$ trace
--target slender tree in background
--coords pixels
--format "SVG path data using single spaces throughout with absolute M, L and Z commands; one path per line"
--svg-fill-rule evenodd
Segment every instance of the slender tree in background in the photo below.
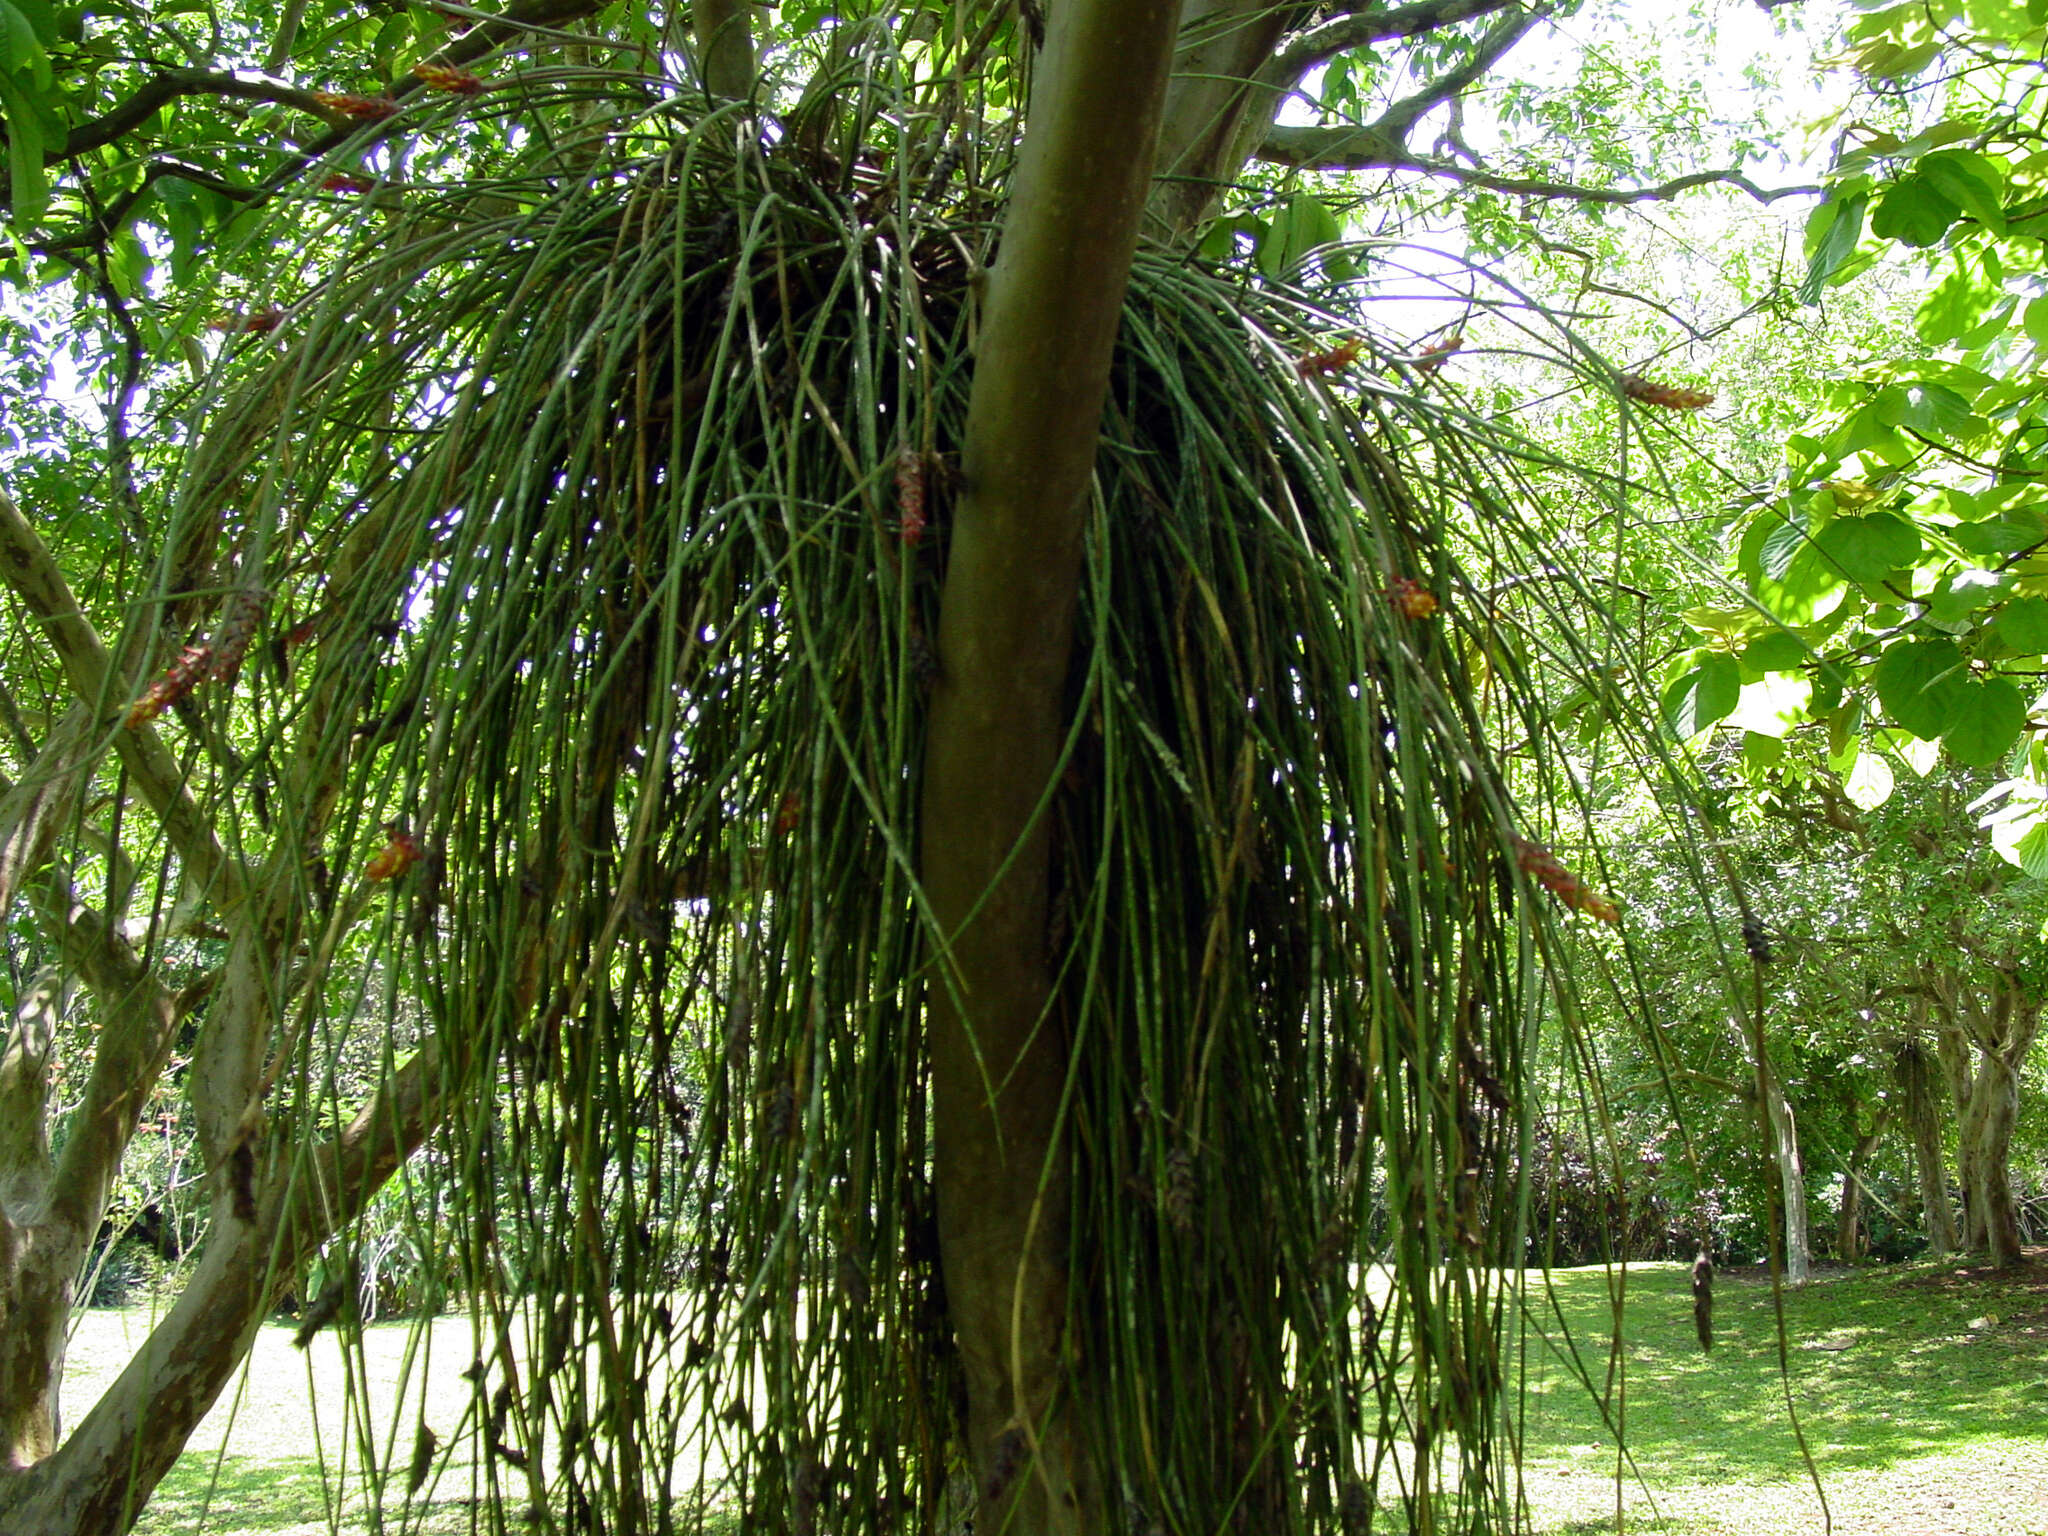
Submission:
M 15 991 L 0 1097 L 0 1525 L 69 1535 L 128 1526 L 284 1291 L 333 1314 L 372 1206 L 404 1209 L 476 1322 L 474 1358 L 423 1363 L 475 1386 L 463 1426 L 418 1424 L 419 1476 L 371 1467 L 368 1498 L 477 1496 L 487 1526 L 665 1532 L 733 1506 L 748 1529 L 937 1529 L 969 1507 L 1007 1531 L 1364 1528 L 1393 1499 L 1416 1530 L 1488 1526 L 1509 1496 L 1497 1389 L 1523 1230 L 1524 1052 L 1548 997 L 1572 1014 L 1555 912 L 1612 913 L 1518 797 L 1549 765 L 1542 679 L 1610 666 L 1600 609 L 1562 572 L 1496 605 L 1497 574 L 1540 569 L 1552 551 L 1520 475 L 1528 448 L 1437 397 L 1423 362 L 1344 303 L 1193 262 L 1186 253 L 1248 161 L 1417 171 L 1479 186 L 1517 180 L 1407 143 L 1541 21 L 1545 7 L 1463 0 L 1341 12 L 1068 0 L 1047 14 L 909 9 L 754 38 L 745 6 L 690 17 L 701 73 L 662 79 L 686 32 L 655 14 L 582 35 L 577 3 L 378 24 L 293 6 L 255 75 L 157 22 L 118 70 L 66 19 L 23 12 L 4 93 L 13 209 L 36 258 L 72 267 L 124 344 L 110 381 L 107 522 L 119 559 L 0 503 L 0 575 L 23 621 L 9 647 L 0 905 L 41 967 Z M 208 1237 L 185 1289 L 116 1384 L 68 1433 L 58 1409 L 64 1321 L 142 1109 L 175 1071 L 204 1177 Z M 210 236 L 252 242 L 211 316 L 224 356 L 189 387 L 162 363 L 200 338 L 145 302 L 141 218 L 184 272 Z M 1304 131 L 1273 126 L 1281 101 L 1332 60 L 1409 41 L 1370 118 Z M 399 81 L 362 95 L 279 82 L 321 59 Z M 1625 199 L 1677 192 L 1520 180 L 1516 190 Z M 1310 198 L 1272 247 L 1317 244 Z M 1506 733 L 1533 776 L 1512 782 L 1488 743 Z M 324 124 L 310 140 L 265 135 L 281 114 Z M 60 1127 L 51 1086 L 84 1084 Z M 543 59 L 566 36 L 598 63 Z

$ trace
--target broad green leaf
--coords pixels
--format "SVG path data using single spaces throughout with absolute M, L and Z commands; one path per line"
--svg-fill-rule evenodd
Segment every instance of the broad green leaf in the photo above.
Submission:
M 1293 272 L 1314 249 L 1341 240 L 1342 230 L 1334 214 L 1318 199 L 1307 193 L 1295 193 L 1274 218 L 1267 234 L 1259 245 L 1258 262 L 1261 270 L 1271 277 Z
M 1700 634 L 1732 639 L 1767 622 L 1749 606 L 1722 607 L 1696 606 L 1682 611 L 1679 615 L 1681 621 Z
M 1984 155 L 1965 149 L 1953 148 L 1938 151 L 1923 158 L 1918 164 L 1917 171 L 1944 195 L 1994 233 L 2003 233 L 2005 178 L 1999 167 Z
M 1809 541 L 1803 520 L 1786 519 L 1777 522 L 1764 536 L 1760 550 L 1758 564 L 1761 574 L 1774 581 L 1783 582 L 1796 556 L 1808 546 Z
M 1862 752 L 1844 782 L 1844 792 L 1849 800 L 1861 810 L 1870 811 L 1882 805 L 1891 797 L 1894 787 L 1894 776 L 1888 763 L 1879 751 Z
M 34 24 L 11 0 L 0 0 L 0 71 L 11 73 L 26 87 L 46 89 L 54 82 L 41 39 Z M 10 132 L 17 115 L 10 107 L 8 114 Z
M 1779 628 L 1761 636 L 1745 647 L 1741 655 L 1742 665 L 1759 672 L 1774 672 L 1790 670 L 1803 664 L 1809 657 L 1808 647 L 1797 635 Z
M 1941 738 L 1949 727 L 1966 683 L 1966 663 L 1959 648 L 1947 638 L 1896 642 L 1887 648 L 1874 668 L 1872 678 L 1881 706 L 1901 727 L 1924 739 Z
M 1773 675 L 1742 686 L 1737 706 L 1727 718 L 1731 724 L 1757 735 L 1782 736 L 1807 719 L 1813 685 L 1803 676 Z
M 2000 611 L 1996 623 L 1997 635 L 2018 655 L 2032 655 L 2048 653 L 2048 598 L 2031 596 L 2017 598 L 2010 602 Z
M 1809 267 L 1797 297 L 1802 304 L 1812 305 L 1818 302 L 1821 291 L 1857 250 L 1861 238 L 1868 197 L 1859 193 L 1839 201 L 1830 200 L 1821 204 L 1809 217 L 1806 228 L 1806 244 L 1809 254 Z
M 1986 766 L 1998 760 L 2015 743 L 2026 724 L 2026 704 L 2019 690 L 2006 678 L 1971 679 L 1957 693 L 1950 723 L 1940 736 L 1942 748 L 1959 761 L 1970 766 Z
M 1983 432 L 1985 424 L 1961 395 L 1942 384 L 1919 382 L 1906 385 L 1904 407 L 1897 423 L 1924 434 L 1955 442 L 1967 441 Z
M 1760 769 L 1773 766 L 1783 761 L 1787 750 L 1785 742 L 1781 738 L 1755 732 L 1746 732 L 1743 741 L 1743 756 L 1745 764 L 1752 769 Z
M 1949 538 L 1972 555 L 1987 556 L 2016 553 L 2041 543 L 2048 533 L 2037 518 L 2022 515 L 2018 517 L 2003 517 L 1976 523 L 1960 524 L 1949 531 Z
M 1924 778 L 1938 762 L 1940 755 L 1940 744 L 1936 741 L 1911 738 L 1897 744 L 1896 750 L 1916 776 Z
M 1887 512 L 1837 519 L 1824 526 L 1815 539 L 1820 552 L 1860 586 L 1881 582 L 1888 574 L 1917 560 L 1923 548 L 1919 535 L 1909 524 Z
M 2048 819 L 2035 819 L 2027 822 L 2014 824 L 2014 835 L 2007 839 L 2001 839 L 1998 828 L 1993 835 L 1994 847 L 2030 877 L 2037 880 L 2048 880 Z
M 1972 568 L 1944 576 L 1929 599 L 1929 617 L 1939 623 L 1948 624 L 1966 621 L 1969 615 L 2005 595 L 2013 585 L 2014 579 L 2010 573 L 1994 572 Z
M 1915 328 L 1921 339 L 1930 346 L 1939 347 L 1960 337 L 1978 324 L 1987 307 L 2000 297 L 1997 288 L 1986 281 L 1974 264 L 1959 256 L 1952 269 L 1928 294 L 1915 316 Z
M 1923 175 L 1913 171 L 1887 189 L 1871 217 L 1871 230 L 1875 234 L 1917 249 L 1932 246 L 1942 238 L 1961 212 L 1960 207 Z
M 1680 740 L 1687 740 L 1724 718 L 1734 710 L 1740 698 L 1741 684 L 1735 658 L 1720 654 L 1703 656 L 1699 665 L 1673 682 L 1665 691 L 1663 702 L 1665 717 Z

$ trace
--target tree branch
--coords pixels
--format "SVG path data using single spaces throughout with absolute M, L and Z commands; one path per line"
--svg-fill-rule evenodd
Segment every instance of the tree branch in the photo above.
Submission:
M 1459 65 L 1432 81 L 1421 90 L 1389 106 L 1371 126 L 1391 142 L 1404 142 L 1417 121 L 1430 111 L 1462 93 L 1488 71 L 1549 13 L 1543 6 L 1503 17 L 1476 42 L 1472 51 Z
M 71 1120 L 53 1184 L 51 1215 L 78 1232 L 95 1229 L 144 1105 L 162 1073 L 183 1014 L 176 995 L 154 977 L 108 920 L 87 908 L 75 905 L 61 919 L 64 952 L 93 993 L 100 1013 L 100 1029 L 84 1100 Z
M 1261 71 L 1261 79 L 1283 90 L 1292 90 L 1309 71 L 1327 63 L 1339 53 L 1380 42 L 1407 39 L 1466 20 L 1500 11 L 1518 0 L 1429 0 L 1386 10 L 1364 9 L 1342 14 L 1298 34 L 1274 54 L 1269 65 Z
M 19 597 L 44 628 L 77 700 L 96 711 L 111 709 L 122 697 L 121 683 L 105 645 L 85 614 L 46 546 L 5 491 L 0 491 L 0 580 Z M 209 823 L 188 790 L 178 765 L 152 726 L 113 729 L 112 742 L 193 879 L 217 891 L 228 906 L 237 903 L 245 891 L 239 866 L 224 856 Z
M 203 95 L 281 104 L 298 109 L 334 126 L 345 119 L 320 103 L 314 94 L 272 79 L 251 78 L 232 72 L 175 69 L 146 79 L 130 97 L 103 115 L 73 128 L 61 145 L 46 152 L 45 160 L 53 164 L 90 152 L 136 130 L 166 104 L 181 97 Z
M 1277 126 L 1269 130 L 1256 155 L 1266 162 L 1306 169 L 1360 171 L 1380 169 L 1409 172 L 1449 180 L 1460 185 L 1512 195 L 1614 205 L 1672 200 L 1688 191 L 1707 185 L 1729 185 L 1765 205 L 1787 197 L 1820 194 L 1819 185 L 1762 188 L 1738 169 L 1700 172 L 1644 187 L 1593 187 L 1539 178 L 1512 177 L 1438 158 L 1415 156 L 1381 133 L 1376 125 L 1357 126 Z
M 47 255 L 87 249 L 108 239 L 128 218 L 156 178 L 175 174 L 244 204 L 264 201 L 310 166 L 352 140 L 368 146 L 401 130 L 397 119 L 366 125 L 343 119 L 320 105 L 314 96 L 275 82 L 250 80 L 227 72 L 169 71 L 144 83 L 134 95 L 109 113 L 74 130 L 54 160 L 109 142 L 145 122 L 158 105 L 182 95 L 209 94 L 278 102 L 304 110 L 331 126 L 319 139 L 290 152 L 279 167 L 254 184 L 241 185 L 164 157 L 146 164 L 143 183 L 110 200 L 103 214 L 67 235 L 29 247 Z M 435 7 L 447 14 L 471 19 L 476 24 L 441 50 L 437 60 L 458 66 L 476 61 L 514 38 L 533 36 L 563 37 L 558 28 L 600 10 L 602 0 L 520 0 L 501 13 L 486 13 L 447 3 Z M 421 80 L 406 78 L 394 83 L 387 94 L 401 102 L 429 88 Z

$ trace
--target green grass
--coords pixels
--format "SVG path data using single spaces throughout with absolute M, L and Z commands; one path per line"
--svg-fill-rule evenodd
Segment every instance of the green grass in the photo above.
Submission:
M 1791 1394 L 1841 1534 L 2048 1536 L 2048 1261 L 2011 1276 L 1939 1265 L 1826 1274 L 1786 1299 Z M 1628 1529 L 1716 1536 L 1821 1531 L 1820 1507 L 1790 1425 L 1769 1284 L 1755 1275 L 1724 1275 L 1716 1282 L 1716 1346 L 1703 1356 L 1695 1344 L 1686 1267 L 1656 1264 L 1628 1271 L 1624 1339 L 1612 1402 L 1625 1423 L 1635 1470 L 1619 1486 Z M 358 1469 L 362 1453 L 343 1427 L 345 1354 L 331 1330 L 301 1355 L 283 1325 L 263 1329 L 249 1371 L 196 1435 L 139 1528 L 147 1536 L 193 1531 L 303 1535 L 361 1529 L 356 1501 L 331 1514 L 323 1467 Z M 1617 1460 L 1600 1411 L 1555 1348 L 1563 1318 L 1597 1382 L 1609 1370 L 1609 1278 L 1600 1270 L 1558 1272 L 1554 1307 L 1536 1310 L 1522 1356 L 1524 1480 L 1533 1531 L 1558 1536 L 1614 1529 Z M 470 1405 L 468 1320 L 448 1317 L 424 1334 L 403 1391 L 398 1387 L 412 1329 L 401 1321 L 362 1329 L 360 1355 L 379 1425 L 403 1402 L 395 1444 L 378 1452 L 403 1473 L 421 1411 L 446 1443 Z M 147 1311 L 88 1312 L 75 1333 L 67 1382 L 67 1414 L 79 1417 L 147 1332 Z M 471 1489 L 467 1446 L 458 1444 L 423 1532 L 468 1530 Z
M 1703 1355 L 1695 1343 L 1688 1272 L 1682 1264 L 1631 1268 L 1614 1408 L 1625 1428 L 1637 1478 L 1624 1472 L 1620 1496 L 1631 1527 L 1705 1533 L 1820 1531 L 1822 1513 L 1787 1411 L 1788 1390 L 1840 1532 L 1983 1532 L 1987 1536 L 2048 1536 L 2048 1266 L 2038 1261 L 2013 1276 L 1937 1265 L 1823 1274 L 1784 1304 L 1790 1371 L 1780 1372 L 1777 1322 L 1768 1281 L 1751 1273 L 1717 1278 L 1715 1348 Z M 1556 1311 L 1534 1318 L 1525 1367 L 1525 1481 L 1537 1531 L 1574 1532 L 1613 1528 L 1616 1456 L 1597 1407 L 1534 1326 L 1557 1338 L 1561 1313 L 1597 1382 L 1608 1379 L 1609 1281 L 1599 1270 L 1559 1273 Z

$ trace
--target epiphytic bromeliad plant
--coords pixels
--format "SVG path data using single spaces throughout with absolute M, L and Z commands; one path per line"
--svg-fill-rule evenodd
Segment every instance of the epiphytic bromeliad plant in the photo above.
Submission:
M 748 1530 L 938 1530 L 974 1507 L 1017 1530 L 1314 1529 L 1487 1524 L 1510 1486 L 1498 1391 L 1521 1235 L 1522 1065 L 1557 949 L 1546 896 L 1611 919 L 1605 900 L 1542 849 L 1488 735 L 1544 752 L 1536 679 L 1516 657 L 1578 666 L 1572 633 L 1525 596 L 1518 638 L 1459 555 L 1538 564 L 1506 444 L 1435 398 L 1349 313 L 1147 246 L 1132 260 L 1150 155 L 1087 172 L 1118 110 L 1149 146 L 1175 16 L 1056 11 L 1021 155 L 959 84 L 993 34 L 964 37 L 950 77 L 886 30 L 825 57 L 839 88 L 805 93 L 770 135 L 749 107 L 585 71 L 565 112 L 488 188 L 415 182 L 281 272 L 211 378 L 148 551 L 85 604 L 24 516 L 5 508 L 7 584 L 39 630 L 10 683 L 54 701 L 6 799 L 0 893 L 35 910 L 47 983 L 20 993 L 1 1088 L 34 1116 L 9 1125 L 3 1514 L 36 1530 L 111 1530 L 133 1517 L 283 1291 L 343 1317 L 364 1211 L 391 1183 L 476 1323 L 473 1355 L 424 1362 L 471 1384 L 462 1422 L 410 1424 L 368 1490 L 380 1502 L 475 1494 L 490 1527 L 661 1532 L 733 1516 Z M 174 1061 L 191 1104 L 211 1223 L 201 1263 L 147 1351 L 67 1438 L 54 1414 L 64 1308 L 136 1115 Z M 90 1009 L 98 1056 L 53 1160 L 43 1095 L 68 1006 Z

